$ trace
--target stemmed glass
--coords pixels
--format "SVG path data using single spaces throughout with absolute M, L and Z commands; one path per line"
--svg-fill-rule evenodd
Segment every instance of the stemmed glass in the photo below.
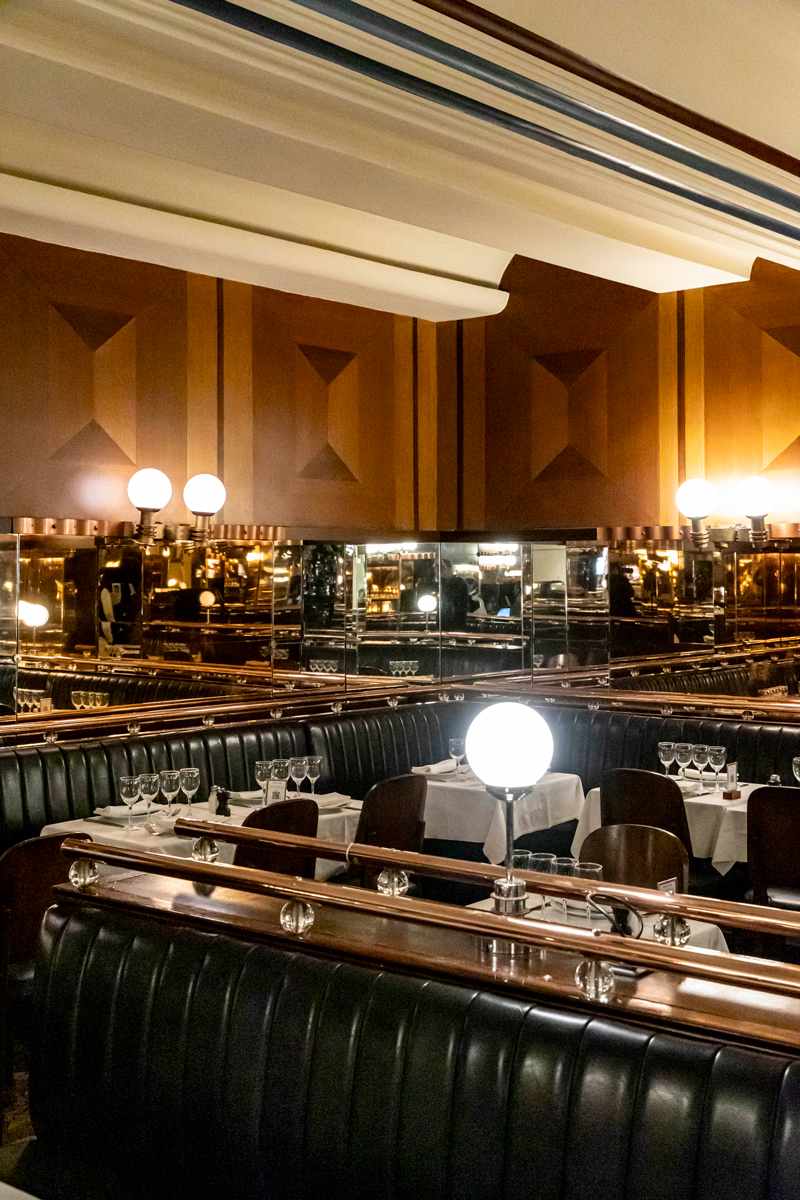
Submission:
M 272 777 L 272 770 L 273 764 L 271 760 L 260 760 L 255 763 L 255 780 L 262 790 L 262 806 L 266 807 L 267 802 L 266 797 L 266 790 L 267 784 Z
M 678 764 L 680 768 L 680 776 L 684 781 L 686 777 L 685 772 L 687 766 L 692 762 L 693 746 L 687 743 L 677 743 L 675 746 L 675 760 Z
M 675 759 L 675 744 L 672 742 L 658 742 L 658 759 L 665 768 L 665 774 L 669 775 L 669 767 Z
M 698 769 L 700 781 L 702 785 L 704 767 L 708 764 L 709 756 L 709 746 L 705 744 L 696 744 L 692 746 L 692 756 L 695 767 Z
M 151 805 L 158 795 L 160 788 L 160 779 L 158 774 L 144 774 L 139 776 L 140 792 L 141 797 L 146 801 L 147 805 L 144 824 L 146 829 L 151 833 L 157 831 L 157 826 L 152 825 L 155 814 L 151 815 Z
M 462 739 L 453 738 L 449 740 L 449 751 L 451 758 L 455 760 L 456 769 L 457 776 L 461 770 L 461 763 L 465 754 L 465 741 Z
M 315 795 L 315 787 L 316 781 L 320 778 L 322 771 L 322 756 L 309 756 L 307 760 L 308 764 L 307 776 L 311 784 L 311 794 Z
M 290 774 L 296 785 L 296 793 L 299 797 L 302 781 L 307 777 L 308 769 L 308 761 L 307 757 L 294 757 L 290 759 Z
M 533 852 L 530 856 L 530 860 L 528 869 L 535 872 L 546 873 L 555 873 L 556 856 L 552 853 L 538 852 Z M 547 902 L 546 895 L 542 894 L 539 897 L 539 907 L 541 911 L 542 920 L 547 920 L 546 908 Z
M 532 665 L 534 669 L 538 669 L 542 666 L 544 658 L 544 654 L 533 654 L 532 657 Z
M 160 772 L 160 783 L 161 791 L 167 802 L 165 812 L 167 817 L 173 817 L 173 802 L 175 798 L 180 790 L 181 782 L 179 770 L 164 770 Z
M 80 710 L 84 709 L 86 701 L 86 695 L 84 691 L 77 690 L 71 692 L 71 700 L 75 709 Z
M 573 873 L 575 877 L 590 880 L 602 881 L 603 877 L 603 869 L 601 864 L 588 862 L 576 862 Z M 582 916 L 586 921 L 590 920 L 590 906 L 586 900 L 578 901 L 578 908 Z
M 133 777 L 120 777 L 119 782 L 119 788 L 120 796 L 124 803 L 129 808 L 128 825 L 127 827 L 130 832 L 135 828 L 140 827 L 138 823 L 134 826 L 133 815 L 133 808 L 140 796 L 140 779 L 137 775 Z
M 290 770 L 290 759 L 275 759 L 272 763 L 272 781 L 288 781 Z
M 727 748 L 719 746 L 709 746 L 708 751 L 708 762 L 715 772 L 715 792 L 720 791 L 719 780 L 719 775 L 721 770 L 725 767 L 727 758 Z
M 200 772 L 198 768 L 192 767 L 180 769 L 180 788 L 184 793 L 187 799 L 188 805 L 188 813 L 190 820 L 192 813 L 192 800 L 200 786 Z

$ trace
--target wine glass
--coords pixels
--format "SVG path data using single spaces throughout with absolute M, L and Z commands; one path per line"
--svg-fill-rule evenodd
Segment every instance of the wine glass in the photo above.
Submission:
M 708 760 L 710 765 L 715 771 L 715 792 L 720 791 L 719 780 L 719 776 L 720 772 L 725 766 L 727 758 L 727 751 L 725 747 L 717 746 L 709 746 L 708 750 L 709 752 Z
M 200 772 L 198 768 L 192 767 L 188 767 L 180 769 L 180 788 L 184 793 L 187 799 L 188 805 L 188 813 L 190 820 L 192 813 L 192 800 L 200 786 Z
M 179 791 L 181 782 L 180 777 L 180 770 L 164 770 L 159 773 L 161 791 L 167 802 L 165 812 L 168 817 L 173 817 L 173 802 Z
M 677 743 L 675 746 L 675 760 L 678 764 L 680 768 L 680 777 L 685 780 L 685 773 L 686 767 L 692 762 L 693 746 L 687 743 Z
M 288 782 L 290 770 L 290 759 L 275 759 L 272 763 L 272 781 Z
M 556 857 L 553 853 L 539 852 L 532 852 L 530 858 L 529 869 L 534 872 L 547 873 L 555 873 L 556 867 Z M 533 905 L 534 908 L 539 907 L 541 911 L 542 920 L 548 920 L 546 909 L 547 903 L 547 897 L 542 893 L 539 897 L 539 905 Z
M 308 771 L 308 761 L 307 757 L 294 757 L 290 759 L 290 772 L 291 778 L 295 781 L 297 795 L 300 795 L 302 781 L 306 778 Z
M 320 778 L 322 771 L 322 763 L 323 761 L 321 756 L 308 756 L 308 769 L 307 776 L 311 784 L 311 789 L 312 795 L 315 794 L 315 787 L 316 781 Z
M 542 666 L 544 658 L 544 654 L 533 654 L 532 657 L 532 665 L 534 669 L 538 669 Z
M 272 777 L 272 770 L 273 764 L 271 760 L 260 760 L 255 763 L 255 780 L 262 790 L 262 806 L 266 806 L 267 802 L 266 797 L 266 790 L 267 784 Z
M 141 798 L 145 800 L 147 805 L 144 824 L 150 833 L 155 831 L 152 826 L 151 809 L 152 804 L 158 795 L 160 788 L 160 780 L 158 774 L 144 774 L 139 776 L 140 792 Z
M 98 694 L 99 698 L 99 702 L 98 706 L 101 708 L 107 708 L 109 704 L 110 697 L 108 692 L 102 692 Z
M 127 828 L 130 831 L 140 827 L 140 823 L 134 825 L 133 816 L 133 808 L 140 796 L 140 780 L 138 776 L 131 777 L 120 777 L 119 782 L 119 788 L 120 796 L 124 804 L 129 808 L 128 824 Z
M 461 763 L 465 754 L 465 743 L 464 739 L 452 738 L 449 741 L 449 751 L 451 758 L 455 760 L 456 770 L 457 776 L 461 771 Z
M 669 770 L 670 766 L 675 759 L 675 744 L 672 742 L 658 742 L 658 756 L 659 760 L 665 768 L 665 774 L 669 775 Z
M 603 869 L 601 864 L 588 862 L 579 862 L 575 864 L 574 872 L 574 877 L 590 880 L 602 881 L 603 875 Z M 588 921 L 590 918 L 590 908 L 588 902 L 584 900 L 578 902 L 578 908 L 584 920 Z
M 708 764 L 709 750 L 709 746 L 705 744 L 694 744 L 692 747 L 692 756 L 695 767 L 698 769 L 700 781 L 702 785 L 704 767 Z

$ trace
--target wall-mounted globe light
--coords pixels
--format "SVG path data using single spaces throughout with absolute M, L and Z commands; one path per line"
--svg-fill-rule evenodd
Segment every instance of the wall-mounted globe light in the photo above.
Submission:
M 507 914 L 523 912 L 525 903 L 525 881 L 514 879 L 511 870 L 514 841 L 513 805 L 516 800 L 531 789 L 547 771 L 553 755 L 553 739 L 549 726 L 539 713 L 523 704 L 514 702 L 502 702 L 488 706 L 475 717 L 467 732 L 465 742 L 466 755 L 470 768 L 482 781 L 490 793 L 505 802 L 506 832 L 506 878 L 496 880 L 494 894 L 495 911 Z
M 771 512 L 777 502 L 777 494 L 773 484 L 762 476 L 750 476 L 741 481 L 736 492 L 737 504 L 750 521 L 751 527 L 751 540 L 754 546 L 763 548 L 767 539 L 767 532 L 764 518 Z
M 192 533 L 192 539 L 201 541 L 206 540 L 210 529 L 210 518 L 222 508 L 226 499 L 226 489 L 221 480 L 212 474 L 202 473 L 190 478 L 183 491 L 184 504 L 196 517 Z
M 49 619 L 49 611 L 45 605 L 20 601 L 18 605 L 18 616 L 20 621 L 29 628 L 38 628 L 46 624 Z
M 436 596 L 429 594 L 424 594 L 417 600 L 417 607 L 425 616 L 425 631 L 427 632 L 429 628 L 429 621 L 432 613 L 435 612 L 438 606 L 438 601 Z
M 716 490 L 707 480 L 700 478 L 693 478 L 685 481 L 676 491 L 675 501 L 679 511 L 691 521 L 693 542 L 699 548 L 706 549 L 709 544 L 709 536 L 704 524 L 705 520 L 712 512 L 716 503 Z
M 127 493 L 132 505 L 140 510 L 140 521 L 137 527 L 137 540 L 143 544 L 153 544 L 155 531 L 153 520 L 154 514 L 162 509 L 170 501 L 172 494 L 172 486 L 167 474 L 155 468 L 145 468 L 136 472 L 128 482 Z

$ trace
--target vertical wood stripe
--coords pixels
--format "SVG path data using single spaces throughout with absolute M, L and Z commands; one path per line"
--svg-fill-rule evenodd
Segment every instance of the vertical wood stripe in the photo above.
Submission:
M 253 435 L 252 286 L 225 280 L 223 286 L 223 299 L 225 318 L 223 337 L 223 383 L 224 409 L 223 430 L 224 480 L 227 491 L 227 501 L 219 519 L 229 523 L 253 523 L 253 488 L 254 482 Z
M 459 483 L 458 479 L 459 461 L 458 445 L 459 431 L 458 411 L 459 401 L 458 374 L 458 322 L 453 321 L 436 324 L 436 395 L 437 467 L 437 486 L 436 490 L 437 524 L 432 527 L 444 530 L 456 530 L 459 526 L 458 501 Z
M 414 435 L 414 387 L 413 318 L 396 316 L 394 320 L 393 368 L 394 372 L 394 463 L 395 485 L 395 524 L 399 530 L 411 530 L 415 528 L 415 457 L 416 451 Z
M 462 446 L 461 457 L 463 469 L 461 517 L 462 529 L 482 528 L 486 518 L 485 505 L 486 483 L 486 437 L 485 318 L 476 318 L 463 322 L 461 367 L 462 373 Z
M 417 510 L 418 528 L 434 530 L 439 527 L 437 498 L 438 478 L 437 384 L 436 325 L 423 320 L 417 320 L 417 459 L 418 465 Z
M 705 477 L 706 472 L 705 425 L 705 331 L 704 294 L 702 288 L 684 292 L 684 398 L 685 478 Z
M 217 389 L 217 293 L 216 280 L 211 277 L 189 274 L 187 278 L 187 428 L 186 473 L 187 479 L 198 473 L 216 474 L 218 470 Z
M 678 517 L 674 498 L 679 482 L 678 376 L 677 317 L 678 313 L 677 296 L 674 292 L 658 296 L 658 411 L 659 523 L 666 525 L 676 524 Z

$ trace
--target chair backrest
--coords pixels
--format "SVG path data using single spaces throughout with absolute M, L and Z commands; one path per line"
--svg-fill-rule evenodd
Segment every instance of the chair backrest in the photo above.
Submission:
M 253 810 L 241 824 L 246 827 L 316 838 L 319 812 L 317 804 L 312 798 L 290 800 Z M 238 845 L 233 858 L 234 865 L 307 878 L 314 878 L 317 858 L 302 851 L 286 850 L 270 846 L 258 847 Z
M 427 783 L 425 776 L 410 774 L 387 779 L 373 785 L 364 799 L 355 837 L 355 842 L 379 847 L 418 852 L 422 850 L 424 835 L 424 817 Z
M 689 856 L 681 840 L 672 833 L 660 828 L 636 824 L 617 824 L 602 827 L 594 831 L 584 840 L 580 853 L 581 860 L 602 864 L 604 881 L 642 887 L 655 888 L 659 882 L 675 877 L 677 892 L 688 892 L 689 868 Z
M 797 788 L 766 786 L 755 790 L 750 794 L 747 804 L 748 864 L 755 903 L 764 904 L 768 903 L 767 888 L 781 888 L 800 889 L 800 792 Z
M 0 917 L 6 927 L 8 963 L 19 963 L 32 960 L 35 956 L 41 924 L 46 911 L 54 901 L 52 890 L 55 885 L 67 882 L 71 860 L 60 852 L 65 835 L 49 835 L 17 843 L 0 856 Z M 79 840 L 91 841 L 89 834 L 75 834 Z
M 692 848 L 683 796 L 675 780 L 655 772 L 629 768 L 618 768 L 604 773 L 601 780 L 601 825 L 634 824 L 652 826 L 666 830 L 680 839 L 691 857 Z

